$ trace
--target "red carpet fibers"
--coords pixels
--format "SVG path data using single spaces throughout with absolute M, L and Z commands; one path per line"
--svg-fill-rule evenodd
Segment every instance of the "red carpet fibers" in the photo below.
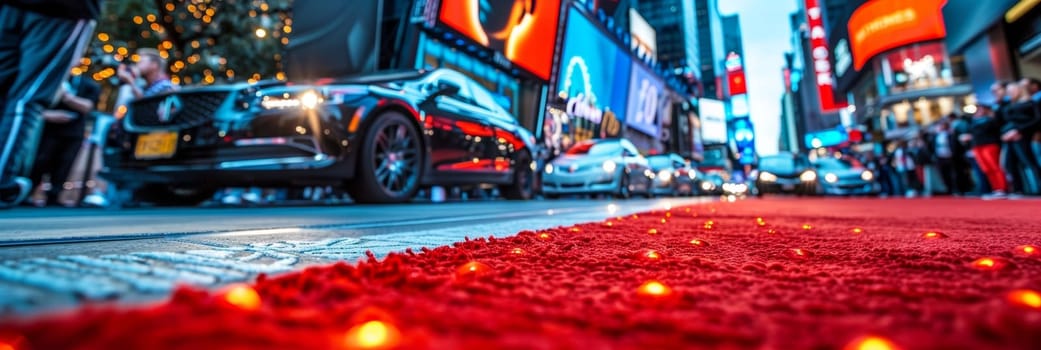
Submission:
M 779 199 L 681 208 L 574 227 L 523 233 L 507 239 L 472 240 L 449 247 L 392 255 L 383 260 L 312 268 L 287 276 L 261 278 L 253 285 L 218 294 L 184 288 L 164 304 L 127 310 L 88 309 L 65 315 L 14 323 L 8 321 L 1 336 L 14 349 L 307 348 L 512 349 L 677 349 L 681 348 L 774 349 L 1041 349 L 1041 252 L 1029 245 L 1041 245 L 1040 201 L 923 200 L 783 200 Z

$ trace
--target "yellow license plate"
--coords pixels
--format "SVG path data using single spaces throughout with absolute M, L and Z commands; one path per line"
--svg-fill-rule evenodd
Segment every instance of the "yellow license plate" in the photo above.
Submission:
M 152 132 L 154 133 L 144 134 L 139 136 L 136 145 L 134 155 L 136 159 L 163 159 L 172 157 L 176 151 L 178 136 L 178 132 Z

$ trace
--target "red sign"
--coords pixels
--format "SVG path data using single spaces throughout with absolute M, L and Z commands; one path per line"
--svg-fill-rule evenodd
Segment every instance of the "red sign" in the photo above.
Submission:
M 543 79 L 548 79 L 550 75 L 560 12 L 560 0 L 501 0 L 491 1 L 469 0 L 443 0 L 441 6 L 439 17 L 440 22 L 458 31 L 465 36 L 484 46 L 502 53 L 511 62 Z
M 859 71 L 875 55 L 896 48 L 919 42 L 941 39 L 946 36 L 942 10 L 947 0 L 873 0 L 857 9 L 852 15 L 848 23 L 854 66 Z M 987 6 L 982 1 L 980 6 Z
M 743 69 L 738 69 L 740 70 L 732 71 L 727 73 L 728 77 L 728 81 L 729 89 L 730 96 L 735 96 L 747 93 L 747 85 L 745 80 L 746 76 Z
M 827 33 L 824 27 L 823 18 L 823 13 L 818 0 L 806 0 L 806 10 L 809 27 L 809 31 L 811 48 L 811 57 L 813 60 L 813 69 L 821 103 L 821 110 L 825 112 L 833 111 L 846 107 L 836 103 L 834 97 L 834 81 L 832 67 L 830 59 L 830 52 L 827 42 Z

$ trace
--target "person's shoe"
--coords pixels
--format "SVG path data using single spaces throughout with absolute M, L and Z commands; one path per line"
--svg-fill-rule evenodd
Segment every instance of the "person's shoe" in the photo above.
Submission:
M 14 179 L 6 183 L 0 184 L 0 209 L 7 209 L 18 205 L 28 198 L 32 190 L 32 184 L 29 179 L 22 177 L 15 177 Z
M 1001 191 L 994 191 L 993 193 L 987 194 L 982 197 L 985 200 L 997 200 L 1006 199 L 1010 197 L 1005 193 L 1006 192 Z

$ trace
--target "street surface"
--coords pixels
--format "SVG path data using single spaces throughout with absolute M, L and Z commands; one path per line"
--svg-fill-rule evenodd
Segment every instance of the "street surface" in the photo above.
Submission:
M 525 202 L 485 201 L 433 204 L 423 203 L 387 206 L 347 205 L 343 206 L 230 208 L 151 208 L 119 210 L 79 209 L 19 209 L 0 214 L 0 314 L 21 314 L 60 310 L 86 302 L 117 301 L 121 303 L 147 302 L 160 299 L 182 284 L 206 288 L 215 288 L 230 283 L 250 281 L 260 273 L 277 274 L 298 270 L 306 266 L 342 261 L 355 262 L 370 251 L 378 257 L 390 252 L 448 245 L 469 237 L 510 236 L 524 230 L 534 230 L 603 220 L 609 217 L 679 205 L 705 202 L 709 199 L 669 199 L 620 201 L 592 200 L 532 201 Z

